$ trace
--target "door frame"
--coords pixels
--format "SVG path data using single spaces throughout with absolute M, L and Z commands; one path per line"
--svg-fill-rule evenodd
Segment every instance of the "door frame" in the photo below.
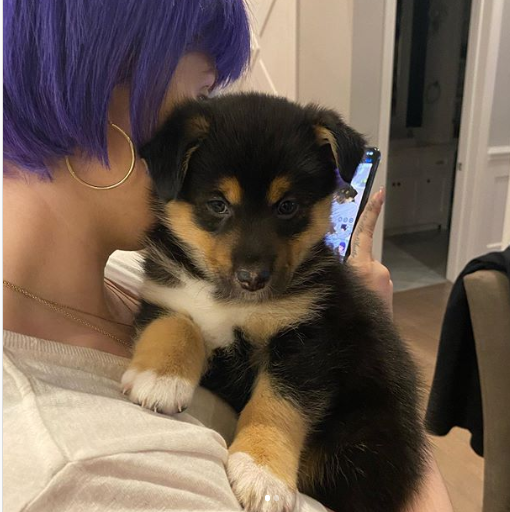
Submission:
M 504 224 L 503 229 L 502 243 L 501 250 L 509 246 L 510 246 L 510 178 L 508 181 L 507 198 L 507 202 L 505 210 Z
M 381 117 L 379 121 L 379 127 L 380 149 L 386 156 L 385 160 L 382 164 L 383 173 L 380 173 L 378 180 L 375 184 L 386 189 L 388 180 L 387 177 L 388 169 L 391 114 L 392 89 L 393 85 L 393 68 L 395 45 L 396 15 L 397 11 L 397 0 L 385 0 L 385 6 L 383 22 L 384 26 L 382 74 L 381 79 Z M 374 248 L 373 253 L 375 258 L 382 260 L 384 233 L 384 208 L 378 223 L 378 228 L 374 234 Z
M 478 237 L 483 227 L 485 195 L 479 191 L 485 191 L 488 162 L 490 124 L 494 93 L 504 0 L 473 0 L 471 12 L 466 70 L 455 180 L 447 271 L 447 280 L 454 281 L 469 260 L 478 255 L 479 249 Z
M 483 227 L 485 196 L 477 191 L 483 191 L 488 167 L 489 133 L 494 93 L 504 0 L 472 0 L 466 69 L 460 132 L 455 177 L 447 270 L 447 279 L 453 282 L 468 261 L 478 255 L 479 249 L 478 237 Z M 387 157 L 391 117 L 390 110 L 395 24 L 396 0 L 384 0 L 384 16 L 379 18 L 384 35 L 380 43 L 383 51 L 382 66 L 372 78 L 379 83 L 380 93 L 377 109 L 373 109 L 372 115 L 378 116 L 378 127 L 377 142 Z M 377 258 L 382 252 L 384 225 L 380 218 L 374 238 L 374 254 Z M 378 183 L 387 183 L 387 169 L 384 165 L 378 177 Z M 353 112 L 351 102 L 351 115 L 356 118 L 357 112 Z M 509 230 L 510 219 L 505 225 L 505 229 Z M 354 54 L 353 58 L 361 58 L 364 56 Z
M 374 183 L 374 190 L 386 185 L 390 129 L 394 50 L 397 0 L 385 0 L 374 2 L 374 0 L 351 0 L 353 4 L 353 30 L 350 106 L 349 123 L 366 136 L 370 145 L 375 145 L 380 149 L 382 157 Z M 374 258 L 382 260 L 384 222 L 384 207 L 374 232 L 373 247 Z

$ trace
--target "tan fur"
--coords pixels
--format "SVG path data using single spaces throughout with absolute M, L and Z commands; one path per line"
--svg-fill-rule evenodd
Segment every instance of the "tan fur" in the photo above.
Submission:
M 290 179 L 286 176 L 278 176 L 271 182 L 267 196 L 268 204 L 272 205 L 276 203 L 281 200 L 286 193 L 290 190 L 291 184 Z
M 186 136 L 192 139 L 205 137 L 204 136 L 208 133 L 210 125 L 209 121 L 202 115 L 198 115 L 193 117 L 186 121 Z
M 320 298 L 318 290 L 304 293 L 283 299 L 274 300 L 252 306 L 247 304 L 244 308 L 253 308 L 253 313 L 249 315 L 240 327 L 245 335 L 253 342 L 260 344 L 264 343 L 270 338 L 275 335 L 280 331 L 298 324 L 314 317 L 318 311 L 316 304 Z
M 242 190 L 238 180 L 233 177 L 228 177 L 222 179 L 218 186 L 219 190 L 224 196 L 230 204 L 237 205 L 241 204 L 242 198 Z
M 308 229 L 292 240 L 288 246 L 286 255 L 287 263 L 293 271 L 300 264 L 313 246 L 324 237 L 329 228 L 332 200 L 332 196 L 328 196 L 314 205 L 311 214 L 311 220 Z
M 232 266 L 231 256 L 236 236 L 235 232 L 224 235 L 213 235 L 202 229 L 196 224 L 193 214 L 192 205 L 183 201 L 171 201 L 166 206 L 167 219 L 164 219 L 169 228 L 183 241 L 205 259 L 204 271 L 209 272 L 228 274 L 231 270 Z
M 315 125 L 314 128 L 316 135 L 317 140 L 320 146 L 328 144 L 330 145 L 337 168 L 339 168 L 338 153 L 338 148 L 335 137 L 331 131 L 324 127 L 320 125 Z
M 191 157 L 195 151 L 199 148 L 201 139 L 206 135 L 209 129 L 209 122 L 204 116 L 197 116 L 187 120 L 185 129 L 187 137 L 192 140 L 197 138 L 197 143 L 186 151 L 182 163 L 182 171 L 184 175 L 187 173 Z
M 262 374 L 258 380 L 251 398 L 241 414 L 238 422 L 236 438 L 230 448 L 230 453 L 243 452 L 251 456 L 256 463 L 267 468 L 278 478 L 284 482 L 292 489 L 296 489 L 300 457 L 304 442 L 308 432 L 308 426 L 303 415 L 292 402 L 274 394 L 273 386 L 267 374 Z
M 196 150 L 198 149 L 200 144 L 196 144 L 196 145 L 187 150 L 187 151 L 184 156 L 182 163 L 182 171 L 184 175 L 187 173 L 191 157 Z
M 151 370 L 162 376 L 178 376 L 197 384 L 201 376 L 205 360 L 205 347 L 202 335 L 198 327 L 186 316 L 182 314 L 170 314 L 155 320 L 146 326 L 139 334 L 131 366 L 141 371 Z

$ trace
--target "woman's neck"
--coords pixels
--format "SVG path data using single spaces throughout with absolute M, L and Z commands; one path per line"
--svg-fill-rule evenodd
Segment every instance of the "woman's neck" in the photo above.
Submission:
M 104 284 L 104 268 L 112 250 L 101 237 L 102 229 L 90 211 L 90 205 L 84 204 L 71 192 L 67 194 L 55 183 L 33 179 L 5 178 L 4 183 L 4 279 L 48 300 L 113 320 L 125 322 L 129 315 L 129 311 L 122 312 L 122 307 L 106 290 Z M 126 351 L 116 342 L 61 315 L 11 290 L 4 289 L 4 328 L 22 333 L 126 355 Z M 84 318 L 122 339 L 128 336 L 126 330 L 112 323 L 96 321 L 92 315 Z

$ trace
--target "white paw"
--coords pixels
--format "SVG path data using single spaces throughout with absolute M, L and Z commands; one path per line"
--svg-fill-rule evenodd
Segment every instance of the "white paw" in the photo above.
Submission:
M 256 464 L 252 458 L 247 453 L 239 452 L 235 452 L 229 456 L 227 467 L 227 474 L 234 493 L 239 501 L 245 509 L 251 512 L 290 512 L 294 509 L 297 495 L 295 491 L 265 468 Z
M 169 414 L 174 414 L 182 411 L 187 408 L 192 399 L 195 387 L 190 381 L 176 376 L 165 376 L 157 375 L 154 371 L 150 370 L 141 371 L 131 368 L 126 371 L 123 376 L 121 382 L 123 393 L 128 395 L 132 402 L 139 404 L 143 407 Z

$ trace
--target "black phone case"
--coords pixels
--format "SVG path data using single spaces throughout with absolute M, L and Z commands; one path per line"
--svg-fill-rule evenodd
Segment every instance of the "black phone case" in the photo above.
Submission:
M 352 233 L 348 243 L 344 258 L 344 263 L 348 260 L 351 250 L 351 245 L 352 237 L 355 231 L 358 222 L 361 215 L 362 214 L 371 194 L 371 192 L 376 172 L 378 168 L 381 158 L 381 153 L 379 149 L 375 147 L 370 147 L 365 150 L 365 155 L 367 151 L 373 151 L 374 155 L 373 158 L 374 160 L 368 176 L 367 182 L 356 218 L 354 224 Z M 365 158 L 364 154 L 363 161 Z

